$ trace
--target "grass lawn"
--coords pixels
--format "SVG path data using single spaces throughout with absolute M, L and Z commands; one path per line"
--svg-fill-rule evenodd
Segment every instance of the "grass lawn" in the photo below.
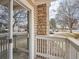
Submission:
M 67 37 L 76 38 L 74 39 L 79 39 L 79 33 L 59 33 L 61 34 L 57 34 L 59 35 Z

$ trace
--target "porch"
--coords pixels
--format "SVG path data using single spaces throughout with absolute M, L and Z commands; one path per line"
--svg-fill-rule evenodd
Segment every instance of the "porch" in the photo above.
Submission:
M 9 12 L 9 19 L 8 24 L 9 22 L 8 28 L 8 32 L 4 33 L 0 33 L 0 59 L 79 59 L 79 41 L 77 39 L 64 37 L 64 36 L 57 35 L 56 37 L 56 35 L 50 36 L 48 32 L 49 28 L 48 24 L 49 25 L 48 21 L 49 17 L 48 13 L 49 15 L 49 8 L 51 0 L 41 0 L 43 1 L 37 0 L 7 0 L 5 3 L 5 0 L 3 0 L 0 4 L 6 6 L 8 6 Z M 19 32 L 19 30 L 18 28 L 18 32 L 14 32 L 13 23 L 14 20 L 12 19 L 16 19 L 12 16 L 14 16 L 13 11 L 14 11 L 21 9 L 27 10 L 26 13 L 27 11 L 27 16 L 24 17 L 27 17 L 28 23 L 28 28 L 30 29 L 23 31 L 25 32 Z M 16 17 L 19 18 L 21 17 Z

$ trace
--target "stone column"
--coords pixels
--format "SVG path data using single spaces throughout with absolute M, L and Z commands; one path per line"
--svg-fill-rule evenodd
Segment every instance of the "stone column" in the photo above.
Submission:
M 35 37 L 39 35 L 48 35 L 49 33 L 49 4 L 50 2 L 43 1 L 45 2 L 43 3 L 40 2 L 36 3 L 36 4 L 34 8 L 36 9 L 34 9 L 35 13 L 34 11 L 35 16 L 34 14 L 35 18 L 34 21 L 34 25 L 35 31 L 34 29 L 35 33 Z M 34 55 L 35 53 L 35 58 L 37 58 L 36 51 L 37 53 L 37 39 L 34 40 L 35 46 L 35 52 Z M 46 42 L 45 42 L 46 44 L 48 43 Z M 40 0 L 40 1 L 41 1 L 42 0 Z M 48 51 L 47 50 L 47 52 L 48 52 Z
M 35 23 L 35 35 L 48 35 L 49 33 L 49 11 L 50 1 L 48 2 L 44 1 L 44 3 L 40 2 L 36 3 L 35 8 L 35 13 L 34 11 L 35 15 L 35 20 L 33 21 L 35 21 L 34 25 Z
M 47 5 L 45 4 L 39 4 L 41 5 L 37 5 L 37 35 L 47 35 L 47 8 L 46 10 Z

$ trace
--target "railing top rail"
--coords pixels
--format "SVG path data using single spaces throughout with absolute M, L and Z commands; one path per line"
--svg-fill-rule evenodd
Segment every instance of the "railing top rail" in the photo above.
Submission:
M 13 35 L 27 35 L 27 32 L 14 32 Z M 9 35 L 9 33 L 0 33 L 0 37 L 4 37 Z
M 77 39 L 72 38 L 68 38 L 69 40 L 78 46 L 79 46 L 79 40 Z
M 53 34 L 53 36 L 41 35 L 37 35 L 36 38 L 40 38 L 49 39 L 55 38 L 60 39 L 68 39 L 66 37 L 62 36 L 54 36 Z
M 77 39 L 72 38 L 68 38 L 68 39 L 71 43 L 71 45 L 73 45 L 79 52 L 79 40 Z

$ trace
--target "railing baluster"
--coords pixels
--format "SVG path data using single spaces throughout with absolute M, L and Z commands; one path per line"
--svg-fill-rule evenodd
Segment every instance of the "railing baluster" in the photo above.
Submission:
M 62 40 L 62 57 L 63 59 L 64 51 L 63 48 L 64 50 L 63 42 Z
M 0 37 L 1 45 L 1 50 L 0 54 L 1 58 L 2 59 L 2 39 Z
M 40 51 L 42 54 L 42 49 L 41 45 L 42 39 L 40 39 Z
M 40 42 L 41 54 L 42 52 L 42 38 Z
M 59 58 L 60 56 L 60 51 L 61 45 L 61 41 L 59 41 Z
M 47 40 L 47 55 L 49 55 L 49 44 L 48 46 L 49 43 L 47 39 L 46 42 Z
M 38 43 L 38 52 L 40 52 L 39 40 L 40 39 L 37 39 Z
M 58 46 L 59 39 L 57 42 L 57 55 L 59 58 L 58 53 L 58 48 L 59 44 Z
M 8 44 L 7 46 L 8 42 L 7 41 L 7 37 L 0 37 L 0 59 L 6 59 L 4 58 L 9 59 L 6 57 L 8 57 L 7 55 L 8 51 L 7 53 L 8 46 L 7 48 Z
M 41 43 L 43 44 L 41 44 L 42 48 L 42 52 L 44 55 L 43 45 L 44 47 L 44 41 L 43 38 Z
M 36 41 L 36 48 L 37 46 L 36 50 L 37 48 L 36 52 L 39 52 L 38 47 L 39 49 L 38 45 L 39 47 L 38 43 L 38 39 L 36 39 L 37 43 Z
M 55 56 L 57 56 L 57 42 L 56 40 L 55 47 L 56 47 L 55 52 Z
M 3 55 L 2 55 L 4 59 L 4 50 L 5 52 L 4 47 L 4 43 L 5 45 L 4 41 L 5 39 L 3 37 Z
M 62 51 L 62 55 L 63 59 L 64 59 L 64 41 L 62 41 L 62 48 L 63 46 Z
M 39 52 L 39 40 L 37 38 L 37 52 Z
M 7 38 L 5 41 L 6 46 L 5 44 L 5 48 L 6 52 L 6 58 L 7 56 Z
M 54 57 L 55 55 L 55 40 L 54 42 Z
M 44 52 L 45 55 L 45 39 L 43 44 L 44 44 L 43 48 Z
M 40 43 L 41 39 L 39 39 L 39 51 L 41 54 L 41 50 Z
M 59 40 L 58 42 L 58 58 L 59 56 Z
M 46 46 L 46 40 L 44 40 L 44 52 L 46 55 L 46 48 L 47 44 Z
M 50 51 L 49 49 L 50 52 L 50 56 L 51 54 L 51 41 L 49 41 L 49 43 L 50 47 L 49 45 Z

